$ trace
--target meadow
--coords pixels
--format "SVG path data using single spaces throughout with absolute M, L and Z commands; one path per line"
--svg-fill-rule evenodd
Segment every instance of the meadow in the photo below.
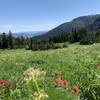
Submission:
M 78 98 L 81 94 L 81 92 L 85 91 L 88 87 L 94 85 L 100 85 L 100 43 L 96 43 L 98 44 L 88 45 L 70 44 L 69 43 L 68 47 L 54 50 L 40 51 L 34 51 L 21 49 L 9 50 L 0 50 L 0 79 L 7 80 L 5 81 L 11 82 L 15 85 L 20 79 L 21 78 L 24 71 L 31 67 L 35 68 L 39 68 L 42 70 L 46 71 L 46 75 L 42 83 L 42 81 L 41 80 L 41 85 L 47 94 L 48 96 L 48 100 L 78 100 Z M 55 79 L 54 81 L 55 74 L 56 72 L 60 73 L 63 79 L 67 80 L 69 85 L 68 90 L 66 90 L 63 88 L 56 88 L 55 85 Z M 72 93 L 73 86 L 78 86 L 80 89 L 80 93 Z M 29 100 L 23 96 L 22 100 Z M 96 98 L 94 97 L 95 99 L 92 100 L 96 100 Z M 16 86 L 12 87 L 15 88 L 15 87 Z

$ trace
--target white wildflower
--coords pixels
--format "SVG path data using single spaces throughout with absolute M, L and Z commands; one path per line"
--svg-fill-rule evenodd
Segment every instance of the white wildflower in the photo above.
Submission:
M 45 75 L 47 73 L 44 71 L 42 71 L 39 69 L 30 68 L 26 70 L 23 74 L 24 76 L 24 80 L 31 80 L 35 78 L 36 79 L 39 77 L 41 77 Z

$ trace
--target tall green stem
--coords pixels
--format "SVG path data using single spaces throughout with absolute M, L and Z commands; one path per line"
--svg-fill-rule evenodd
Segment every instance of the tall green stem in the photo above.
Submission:
M 40 94 L 40 92 L 38 84 L 36 80 L 34 78 L 34 82 L 36 87 L 37 92 Z

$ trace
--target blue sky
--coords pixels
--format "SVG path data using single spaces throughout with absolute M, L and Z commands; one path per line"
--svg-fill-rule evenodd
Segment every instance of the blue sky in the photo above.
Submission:
M 76 17 L 85 15 L 100 14 L 100 0 L 0 0 L 0 32 L 4 32 L 2 31 L 9 32 L 7 31 L 12 30 L 12 32 L 32 31 L 36 31 L 47 30 L 51 29 L 61 24 L 61 23 L 69 21 Z

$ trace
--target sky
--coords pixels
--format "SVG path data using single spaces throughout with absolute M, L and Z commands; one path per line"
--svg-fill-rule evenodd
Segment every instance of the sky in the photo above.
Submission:
M 61 24 L 69 21 L 76 17 L 81 16 L 87 15 L 100 14 L 100 0 L 0 0 L 0 32 L 7 32 L 10 30 L 13 32 L 18 32 L 35 31 L 47 31 Z

